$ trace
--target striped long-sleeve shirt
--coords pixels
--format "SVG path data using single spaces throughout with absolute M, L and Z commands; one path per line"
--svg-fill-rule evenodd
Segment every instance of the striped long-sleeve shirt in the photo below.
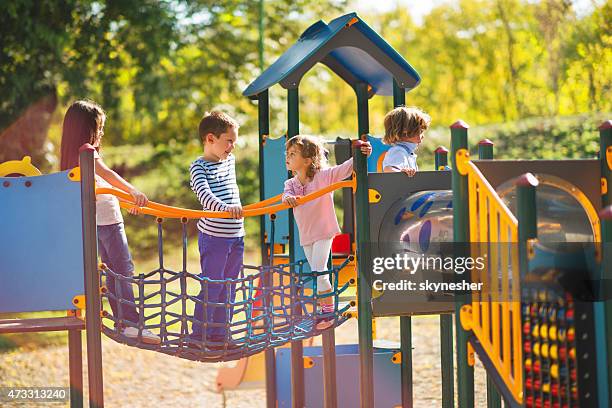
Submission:
M 229 205 L 241 205 L 235 170 L 235 156 L 231 153 L 227 159 L 219 162 L 209 162 L 200 157 L 191 164 L 190 171 L 191 178 L 190 185 L 192 189 L 196 194 L 205 211 L 226 211 Z M 202 218 L 198 222 L 198 229 L 202 232 L 212 236 L 228 238 L 233 237 L 241 237 L 245 235 L 242 219 Z

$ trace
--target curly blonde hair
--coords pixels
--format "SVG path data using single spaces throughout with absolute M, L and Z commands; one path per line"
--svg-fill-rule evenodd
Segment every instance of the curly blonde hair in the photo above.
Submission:
M 394 144 L 406 137 L 410 138 L 421 134 L 429 128 L 431 121 L 431 117 L 420 108 L 412 106 L 410 107 L 401 106 L 392 110 L 385 116 L 384 120 L 385 134 L 382 141 L 386 144 Z
M 327 166 L 327 151 L 324 147 L 322 141 L 317 137 L 305 135 L 297 135 L 290 138 L 286 143 L 286 148 L 287 152 L 290 147 L 296 147 L 303 158 L 308 158 L 312 160 L 312 165 L 308 168 L 306 176 L 311 180 L 318 171 Z

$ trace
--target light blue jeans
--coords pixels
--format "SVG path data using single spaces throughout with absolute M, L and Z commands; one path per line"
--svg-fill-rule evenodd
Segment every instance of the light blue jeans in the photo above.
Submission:
M 123 223 L 100 226 L 97 227 L 98 243 L 98 249 L 102 262 L 106 264 L 110 270 L 121 276 L 129 277 L 133 276 L 134 268 Z M 130 282 L 121 279 L 117 279 L 109 275 L 106 279 L 106 286 L 110 293 L 114 295 L 116 299 L 108 299 L 114 316 L 134 323 L 138 323 L 139 317 L 135 306 L 116 301 L 120 299 L 133 303 L 134 299 L 132 286 Z

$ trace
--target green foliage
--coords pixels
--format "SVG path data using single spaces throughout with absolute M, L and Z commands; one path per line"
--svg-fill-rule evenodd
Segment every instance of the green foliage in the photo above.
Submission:
M 407 94 L 407 103 L 421 107 L 431 115 L 434 126 L 447 126 L 460 118 L 473 125 L 513 121 L 533 117 L 548 117 L 611 111 L 612 103 L 607 94 L 612 88 L 612 33 L 609 22 L 612 17 L 612 2 L 593 2 L 591 13 L 578 15 L 569 0 L 461 0 L 442 3 L 431 10 L 417 26 L 411 17 L 410 10 L 399 3 L 396 8 L 387 12 L 376 12 L 360 16 L 415 67 L 422 77 L 421 85 Z M 317 68 L 303 79 L 300 91 L 305 106 L 300 115 L 305 131 L 327 135 L 345 134 L 356 135 L 356 110 L 353 91 L 324 68 Z M 374 97 L 370 103 L 371 132 L 379 135 L 383 133 L 382 118 L 391 107 L 391 97 Z
M 589 115 L 582 115 L 570 117 L 544 118 L 535 118 L 527 120 L 479 127 L 470 130 L 470 138 L 474 143 L 485 138 L 492 140 L 495 144 L 495 157 L 502 159 L 547 159 L 551 160 L 596 158 L 599 150 L 599 134 L 598 127 L 604 120 L 612 116 L 612 112 L 607 114 Z
M 153 69 L 177 41 L 177 17 L 173 7 L 179 6 L 174 2 L 143 1 L 97 2 L 70 0 L 61 1 L 47 0 L 34 2 L 25 0 L 2 2 L 0 9 L 0 35 L 3 39 L 0 57 L 0 90 L 4 96 L 0 113 L 0 128 L 4 128 L 23 110 L 41 96 L 52 93 L 59 87 L 63 87 L 65 95 L 73 97 L 89 97 L 98 100 L 110 111 L 115 111 L 126 75 L 126 68 L 131 67 L 129 76 L 133 87 L 150 93 L 146 99 L 142 93 L 135 98 L 139 109 L 156 98 L 155 87 L 160 79 L 160 72 Z

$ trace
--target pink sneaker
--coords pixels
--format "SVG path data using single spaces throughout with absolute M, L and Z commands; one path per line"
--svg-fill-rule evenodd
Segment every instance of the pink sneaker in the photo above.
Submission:
M 324 330 L 332 326 L 335 319 L 335 308 L 333 304 L 327 304 L 325 305 L 321 305 L 320 309 L 317 311 L 316 318 L 317 322 L 315 326 L 317 330 Z

